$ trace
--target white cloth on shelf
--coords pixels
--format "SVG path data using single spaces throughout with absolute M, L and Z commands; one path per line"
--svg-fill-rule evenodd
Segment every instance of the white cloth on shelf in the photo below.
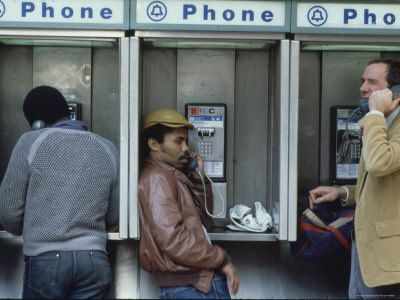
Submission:
M 235 206 L 229 210 L 229 215 L 231 220 L 233 224 L 228 224 L 227 227 L 233 230 L 242 231 L 260 232 L 258 233 L 264 232 L 271 228 L 272 228 L 272 218 L 265 209 L 260 202 L 255 202 L 255 218 L 251 213 L 251 208 L 241 204 Z

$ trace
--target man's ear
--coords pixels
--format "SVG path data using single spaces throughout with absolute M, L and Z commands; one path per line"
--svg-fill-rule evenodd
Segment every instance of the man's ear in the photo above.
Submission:
M 148 143 L 148 147 L 149 147 L 151 151 L 158 152 L 159 150 L 159 145 L 160 145 L 157 141 L 157 140 L 153 138 L 149 138 L 147 142 Z

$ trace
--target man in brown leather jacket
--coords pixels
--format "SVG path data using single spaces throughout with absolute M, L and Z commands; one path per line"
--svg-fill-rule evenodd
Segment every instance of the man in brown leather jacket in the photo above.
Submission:
M 230 298 L 226 276 L 230 281 L 230 289 L 233 294 L 237 293 L 239 286 L 239 281 L 236 269 L 225 251 L 210 242 L 205 228 L 210 229 L 213 220 L 206 214 L 204 206 L 204 191 L 200 176 L 196 171 L 185 171 L 185 166 L 190 158 L 196 158 L 199 171 L 203 172 L 203 158 L 198 154 L 188 149 L 187 142 L 187 130 L 192 128 L 191 124 L 180 114 L 174 110 L 162 108 L 152 111 L 145 116 L 143 127 L 143 151 L 145 155 L 145 160 L 140 174 L 139 187 L 140 240 L 139 255 L 139 261 L 142 268 L 153 274 L 158 288 L 158 296 L 162 299 L 181 298 L 194 299 L 198 298 L 205 299 L 217 298 L 222 299 Z M 212 200 L 211 188 L 209 182 L 206 186 L 208 199 Z M 209 206 L 213 201 L 207 201 Z

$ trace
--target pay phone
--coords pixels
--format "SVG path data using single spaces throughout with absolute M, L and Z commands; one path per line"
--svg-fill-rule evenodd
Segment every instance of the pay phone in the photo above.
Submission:
M 189 132 L 189 145 L 204 157 L 204 163 L 205 173 L 216 182 L 226 182 L 225 159 L 226 113 L 226 104 L 200 104 L 194 103 L 192 104 L 186 104 L 185 108 L 188 121 L 194 126 L 193 130 Z
M 361 140 L 361 131 L 358 125 L 358 122 L 362 116 L 361 113 L 354 113 L 358 106 L 341 106 L 332 106 L 331 111 L 331 184 L 335 185 L 350 184 L 355 184 L 357 179 L 358 171 L 358 164 L 360 159 L 362 143 Z
M 81 103 L 77 101 L 67 101 L 68 104 L 69 116 L 71 120 L 81 120 Z
M 185 105 L 185 114 L 188 120 L 195 128 L 189 131 L 189 147 L 195 150 L 203 156 L 204 162 L 204 173 L 216 184 L 213 184 L 213 193 L 219 195 L 222 201 L 214 201 L 214 206 L 213 211 L 218 214 L 212 217 L 221 218 L 225 218 L 226 212 L 226 197 L 227 193 L 226 174 L 226 154 L 225 150 L 226 146 L 226 105 L 213 103 L 189 103 Z

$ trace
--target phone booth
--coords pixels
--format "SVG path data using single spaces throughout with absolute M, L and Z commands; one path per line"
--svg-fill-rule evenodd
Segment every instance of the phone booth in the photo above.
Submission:
M 289 178 L 289 57 L 290 43 L 285 34 L 289 30 L 290 1 L 190 1 L 168 0 L 152 2 L 137 0 L 131 3 L 131 29 L 135 30 L 131 41 L 131 66 L 130 85 L 131 89 L 130 124 L 130 179 L 138 175 L 141 156 L 138 146 L 131 144 L 140 136 L 142 116 L 149 111 L 161 107 L 176 109 L 188 118 L 195 127 L 189 134 L 189 146 L 204 156 L 205 171 L 214 182 L 214 228 L 208 233 L 213 243 L 222 244 L 231 255 L 241 257 L 249 255 L 247 247 L 252 247 L 253 259 L 261 259 L 268 251 L 261 245 L 274 244 L 278 247 L 278 243 L 264 243 L 268 241 L 296 240 L 296 222 L 290 225 L 288 220 Z M 226 227 L 233 223 L 230 217 L 230 209 L 240 204 L 247 206 L 255 217 L 255 206 L 257 202 L 265 208 L 272 218 L 272 228 L 264 232 L 238 231 Z M 138 230 L 137 205 L 133 204 L 138 190 L 130 185 L 130 211 L 129 234 L 131 238 L 140 239 Z M 141 298 L 156 298 L 151 277 L 148 273 L 140 271 Z M 248 272 L 244 275 L 249 282 L 258 282 L 265 272 L 269 272 L 268 266 L 257 272 L 247 268 L 253 263 L 245 263 L 238 260 Z M 268 297 L 261 285 L 252 290 L 243 288 L 239 295 L 252 295 L 256 297 Z M 268 264 L 268 260 L 262 259 L 262 264 Z
M 125 32 L 129 27 L 129 1 L 124 0 L 110 1 L 47 1 L 35 0 L 27 2 L 2 0 L 0 4 L 0 143 L 0 180 L 2 180 L 7 167 L 11 152 L 20 136 L 31 129 L 23 114 L 22 105 L 25 97 L 32 88 L 41 85 L 49 85 L 58 88 L 68 101 L 71 118 L 84 120 L 88 125 L 89 130 L 114 142 L 120 153 L 120 218 L 118 228 L 108 234 L 109 239 L 114 240 L 126 239 L 128 235 L 128 138 L 128 111 L 129 39 L 125 37 Z M 22 290 L 23 263 L 15 264 L 21 254 L 21 247 L 9 247 L 21 240 L 1 230 L 0 248 L 10 252 L 1 261 L 1 278 L 5 277 L 6 293 L 2 288 L 0 296 L 15 298 L 22 294 L 14 292 Z
M 348 120 L 351 111 L 355 109 L 360 99 L 360 90 L 362 73 L 368 62 L 380 58 L 400 58 L 399 30 L 400 26 L 397 21 L 400 16 L 395 13 L 400 7 L 397 3 L 388 0 L 383 6 L 381 1 L 294 1 L 292 12 L 292 31 L 295 39 L 291 42 L 291 95 L 290 106 L 292 111 L 291 120 L 293 137 L 298 135 L 298 154 L 291 146 L 292 158 L 298 155 L 298 159 L 290 159 L 291 163 L 298 163 L 298 179 L 293 177 L 290 186 L 294 186 L 297 181 L 299 195 L 307 195 L 309 190 L 319 185 L 342 184 L 355 183 L 359 158 L 360 137 L 357 133 L 357 119 Z M 342 138 L 346 131 L 350 137 L 343 146 Z
M 290 132 L 291 137 L 290 141 L 299 145 L 289 147 L 290 157 L 289 164 L 295 164 L 298 171 L 289 177 L 289 187 L 296 187 L 299 196 L 307 196 L 310 190 L 320 185 L 332 185 L 355 184 L 358 171 L 359 151 L 361 144 L 357 120 L 350 117 L 360 99 L 361 78 L 365 68 L 370 61 L 382 58 L 400 58 L 398 13 L 400 6 L 393 1 L 293 1 L 291 30 L 293 37 L 291 44 Z M 350 272 L 350 259 L 342 264 L 335 272 L 349 276 Z M 348 278 L 345 283 L 348 287 Z M 289 214 L 296 213 L 292 210 Z M 332 281 L 338 282 L 339 278 Z M 347 135 L 347 139 L 342 138 Z
M 155 108 L 164 107 L 175 109 L 186 115 L 196 127 L 189 137 L 189 145 L 205 156 L 206 172 L 215 181 L 214 198 L 214 214 L 224 211 L 218 218 L 214 219 L 215 227 L 210 234 L 211 239 L 227 241 L 263 241 L 286 240 L 290 238 L 287 218 L 288 204 L 288 150 L 289 42 L 283 33 L 288 30 L 289 5 L 283 1 L 195 1 L 190 4 L 180 1 L 157 1 L 150 3 L 139 0 L 132 2 L 131 28 L 135 30 L 135 36 L 131 38 L 131 142 L 135 139 L 141 128 L 140 124 L 142 115 Z M 254 213 L 254 202 L 260 202 L 274 219 L 271 230 L 261 233 L 231 230 L 225 226 L 230 223 L 229 209 L 240 203 L 251 208 Z M 139 239 L 136 205 L 131 205 L 130 237 Z M 130 176 L 137 170 L 140 154 L 131 143 Z M 134 199 L 138 191 L 131 187 L 129 199 Z

